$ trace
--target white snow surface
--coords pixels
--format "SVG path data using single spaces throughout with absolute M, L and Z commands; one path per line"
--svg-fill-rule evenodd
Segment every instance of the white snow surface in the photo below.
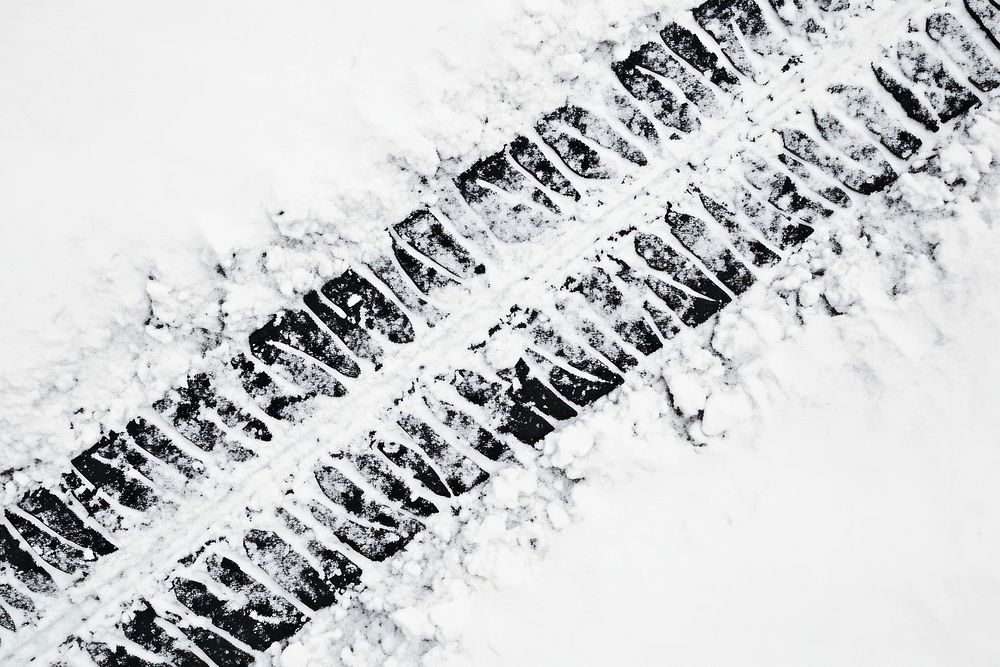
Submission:
M 545 452 L 497 475 L 458 522 L 436 526 L 390 563 L 391 577 L 366 572 L 366 590 L 319 614 L 292 643 L 268 656 L 274 665 L 606 665 L 995 664 L 1000 655 L 994 620 L 1000 615 L 1000 494 L 994 481 L 1000 450 L 992 414 L 1000 400 L 995 332 L 1000 324 L 997 144 L 998 116 L 986 115 L 943 153 L 942 175 L 906 174 L 898 184 L 805 245 L 771 285 L 759 285 L 723 313 L 712 332 L 688 332 L 628 386 L 546 442 Z M 493 148 L 564 95 L 582 62 L 578 55 L 606 39 L 621 41 L 654 6 L 650 0 L 513 0 L 484 4 L 437 1 L 418 3 L 173 3 L 156 7 L 121 2 L 4 6 L 0 30 L 6 103 L 0 106 L 0 181 L 7 220 L 0 228 L 3 321 L 0 325 L 0 469 L 8 496 L 61 468 L 67 458 L 177 381 L 220 327 L 220 311 L 259 317 L 334 269 L 333 249 L 363 254 L 370 237 L 411 209 L 411 184 L 453 158 Z

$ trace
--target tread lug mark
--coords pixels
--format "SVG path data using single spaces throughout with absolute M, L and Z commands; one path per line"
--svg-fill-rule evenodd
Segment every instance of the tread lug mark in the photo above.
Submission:
M 117 646 L 113 649 L 104 643 L 94 642 L 87 642 L 84 647 L 89 655 L 99 667 L 162 667 L 162 666 L 137 657 L 128 652 L 124 647 Z
M 315 612 L 336 603 L 338 591 L 297 552 L 274 532 L 252 529 L 246 535 L 243 543 L 245 550 L 252 562 L 266 572 L 282 587 Z
M 0 524 L 0 572 L 11 570 L 14 576 L 26 585 L 29 590 L 35 593 L 53 593 L 55 589 L 54 583 L 49 575 L 20 544 L 5 525 Z
M 217 627 L 225 631 L 254 650 L 264 651 L 273 643 L 290 637 L 304 625 L 305 620 L 288 601 L 274 596 L 267 589 L 244 572 L 229 558 L 213 555 L 206 558 L 206 568 L 212 579 L 233 591 L 234 595 L 230 600 L 222 600 L 212 593 L 205 584 L 180 577 L 173 579 L 172 588 L 175 595 L 182 604 L 196 614 L 207 618 Z
M 651 269 L 666 273 L 672 281 L 693 291 L 691 294 L 660 280 L 651 277 L 646 279 L 646 283 L 677 315 L 679 319 L 690 327 L 699 326 L 731 301 L 730 297 L 694 265 L 657 236 L 644 233 L 636 233 L 634 241 L 635 250 Z
M 428 395 L 425 391 L 421 396 L 432 415 L 467 441 L 472 448 L 490 460 L 497 461 L 510 452 L 509 447 L 504 443 L 478 424 L 473 417 L 459 410 L 452 404 Z
M 505 149 L 478 161 L 455 179 L 456 186 L 466 201 L 486 222 L 494 234 L 503 242 L 512 243 L 530 240 L 553 224 L 553 214 L 559 214 L 560 210 L 547 194 L 532 183 L 514 166 Z M 484 183 L 490 185 L 507 194 L 502 195 L 488 188 Z
M 276 512 L 277 516 L 282 519 L 291 531 L 303 538 L 306 543 L 308 551 L 321 565 L 323 577 L 337 593 L 342 592 L 359 581 L 362 572 L 360 568 L 341 552 L 327 547 L 317 539 L 314 532 L 285 510 L 279 507 Z
M 547 381 L 560 396 L 581 407 L 589 405 L 616 389 L 621 383 L 606 382 L 593 380 L 555 364 L 533 350 L 528 350 L 527 354 L 535 366 L 541 369 L 545 369 Z
M 636 314 L 635 310 L 627 303 L 623 294 L 603 268 L 596 266 L 582 276 L 570 279 L 565 286 L 572 291 L 580 293 L 592 306 L 601 312 L 610 320 L 613 330 L 625 341 L 647 356 L 663 347 L 663 343 L 648 323 Z
M 264 411 L 270 417 L 281 420 L 290 419 L 294 416 L 294 406 L 310 399 L 316 395 L 311 393 L 300 395 L 288 396 L 266 372 L 258 370 L 254 363 L 244 354 L 240 353 L 230 360 L 230 364 L 238 373 L 242 386 L 248 394 Z
M 574 327 L 589 345 L 623 373 L 628 371 L 635 367 L 638 363 L 637 359 L 626 351 L 616 342 L 599 329 L 594 323 L 581 317 L 574 317 Z M 561 302 L 556 305 L 560 312 L 567 314 L 568 303 Z
M 110 504 L 97 494 L 97 491 L 86 486 L 75 470 L 63 474 L 61 488 L 73 495 L 91 517 L 98 521 L 98 523 L 113 532 L 121 527 L 121 517 L 111 508 Z
M 16 632 L 17 626 L 13 619 L 4 607 L 0 606 L 0 626 L 12 632 Z
M 906 40 L 897 45 L 897 54 L 902 71 L 913 83 L 925 85 L 925 97 L 936 112 L 939 120 L 944 123 L 964 114 L 969 110 L 982 103 L 975 94 L 957 81 L 947 72 L 941 60 L 931 55 L 924 46 L 913 40 Z
M 541 183 L 552 191 L 575 200 L 580 200 L 581 195 L 558 169 L 542 152 L 536 145 L 524 136 L 518 136 L 511 142 L 510 147 L 511 156 L 517 164 L 530 173 Z
M 372 260 L 368 265 L 374 274 L 378 277 L 406 308 L 422 317 L 428 327 L 433 327 L 436 323 L 446 316 L 434 306 L 426 301 L 414 285 L 401 274 L 396 265 L 386 256 L 381 256 Z M 395 342 L 391 333 L 388 337 Z M 339 302 L 334 302 L 339 306 Z
M 429 210 L 421 209 L 412 213 L 403 221 L 393 226 L 395 233 L 421 254 L 459 278 L 471 278 L 474 274 L 484 272 L 485 268 L 476 262 L 472 256 Z
M 250 351 L 266 364 L 282 366 L 294 382 L 309 392 L 338 398 L 346 393 L 346 387 L 320 364 L 325 364 L 329 368 L 351 377 L 358 377 L 360 369 L 355 362 L 339 352 L 332 337 L 320 328 L 307 313 L 300 311 L 285 311 L 275 316 L 264 326 L 249 335 Z M 308 356 L 311 362 L 272 344 L 276 342 L 284 343 Z
M 132 612 L 132 618 L 121 626 L 122 631 L 125 637 L 143 648 L 167 660 L 174 667 L 207 667 L 205 662 L 189 651 L 177 646 L 177 640 L 165 631 L 156 621 L 160 618 L 152 607 L 144 600 L 139 600 L 140 607 Z
M 337 277 L 327 282 L 320 290 L 323 295 L 337 310 L 330 309 L 324 305 L 321 311 L 313 309 L 320 318 L 344 343 L 353 353 L 378 364 L 383 350 L 367 332 L 376 330 L 394 344 L 401 345 L 414 341 L 414 330 L 410 321 L 400 308 L 368 280 L 350 268 Z
M 778 159 L 787 170 L 794 175 L 806 185 L 828 201 L 843 208 L 848 208 L 852 205 L 852 201 L 847 193 L 841 187 L 826 184 L 810 172 L 803 163 L 786 153 L 778 154 Z
M 336 468 L 328 465 L 319 465 L 314 470 L 314 477 L 325 496 L 336 505 L 345 509 L 348 513 L 365 521 L 392 529 L 402 528 L 407 532 L 417 532 L 420 528 L 415 522 L 407 520 L 397 515 L 379 502 L 371 498 L 359 487 Z
M 383 457 L 379 456 L 373 452 L 368 451 L 353 455 L 348 458 L 366 481 L 392 501 L 398 503 L 407 511 L 419 517 L 426 518 L 438 512 L 437 507 L 425 498 L 413 494 L 409 486 L 394 473 Z
M 375 526 L 367 526 L 335 514 L 313 501 L 308 506 L 314 518 L 330 529 L 337 538 L 367 559 L 378 562 L 386 560 L 404 548 L 417 532 L 408 532 L 403 529 L 392 529 Z
M 464 399 L 477 406 L 484 408 L 490 416 L 494 430 L 499 433 L 512 436 L 524 444 L 535 445 L 555 429 L 551 424 L 529 407 L 515 400 L 510 392 L 504 392 L 501 384 L 488 380 L 474 371 L 459 368 L 447 380 Z
M 908 117 L 918 122 L 932 132 L 938 132 L 939 125 L 929 109 L 927 109 L 914 92 L 902 84 L 892 76 L 883 67 L 872 64 L 872 68 L 878 82 L 899 104 Z
M 724 206 L 709 197 L 698 188 L 694 187 L 693 192 L 698 195 L 705 209 L 729 234 L 736 248 L 747 257 L 758 267 L 772 266 L 780 261 L 780 256 L 758 240 L 748 236 L 737 220 L 736 215 Z
M 77 548 L 64 544 L 59 540 L 36 526 L 25 518 L 5 509 L 5 517 L 24 540 L 39 557 L 53 567 L 61 571 L 72 575 L 86 568 L 88 562 L 94 562 L 97 556 L 92 553 L 87 553 Z
M 893 183 L 899 176 L 886 161 L 882 161 L 882 171 L 873 175 L 848 165 L 842 158 L 823 148 L 815 139 L 798 129 L 784 129 L 779 131 L 782 138 L 785 149 L 797 157 L 816 166 L 826 173 L 832 176 L 851 189 L 863 195 L 869 195 L 884 189 Z M 818 117 L 815 124 L 828 136 L 833 136 L 837 132 L 836 125 L 840 121 L 835 121 L 830 117 Z
M 388 442 L 374 441 L 373 446 L 395 465 L 401 469 L 407 471 L 413 475 L 416 480 L 432 493 L 440 497 L 449 498 L 453 495 L 438 474 L 423 457 L 412 449 L 403 444 L 396 442 Z
M 104 556 L 114 552 L 118 549 L 100 533 L 89 526 L 59 498 L 46 489 L 36 489 L 25 494 L 18 503 L 18 507 L 33 516 L 55 533 L 67 540 L 85 549 L 91 550 L 98 556 Z
M 607 101 L 611 109 L 626 128 L 637 137 L 640 137 L 651 144 L 658 144 L 659 136 L 655 126 L 644 113 L 639 110 L 627 95 L 615 92 L 610 94 Z
M 565 364 L 566 368 L 557 365 L 530 351 L 536 365 L 550 367 L 547 380 L 558 392 L 576 404 L 582 406 L 588 405 L 623 384 L 623 378 L 582 348 L 568 342 L 554 330 L 550 319 L 540 311 L 532 310 L 525 313 L 528 319 L 527 325 L 533 341 L 538 348 L 548 352 L 558 361 Z
M 256 662 L 254 657 L 235 646 L 217 634 L 205 628 L 199 626 L 178 626 L 182 633 L 204 653 L 217 667 L 249 667 Z
M 665 219 L 672 233 L 684 247 L 696 257 L 731 291 L 737 295 L 742 294 L 755 282 L 755 278 L 745 266 L 721 242 L 713 239 L 705 222 L 693 216 L 674 211 L 668 207 Z
M 204 475 L 205 470 L 204 463 L 191 457 L 171 442 L 169 438 L 153 425 L 140 417 L 135 417 L 126 426 L 126 431 L 136 445 L 158 459 L 171 465 L 189 479 Z
M 507 391 L 513 399 L 520 403 L 531 407 L 545 415 L 557 420 L 566 420 L 578 416 L 578 412 L 561 398 L 558 394 L 551 390 L 533 375 L 527 363 L 522 357 L 515 364 L 513 368 L 499 371 L 498 375 L 509 383 L 512 387 Z
M 565 105 L 546 115 L 534 127 L 545 143 L 553 149 L 573 172 L 584 178 L 610 178 L 614 171 L 603 165 L 599 153 L 582 141 L 560 129 L 558 124 L 564 124 L 577 130 L 581 135 L 627 160 L 640 166 L 647 165 L 647 159 L 641 152 L 630 144 L 604 120 L 590 111 L 575 105 Z
M 116 432 L 111 431 L 100 441 L 71 460 L 71 465 L 96 488 L 101 490 L 125 507 L 140 511 L 145 511 L 151 508 L 158 500 L 152 488 L 129 475 L 126 470 L 130 469 L 135 470 L 124 440 Z
M 780 172 L 763 160 L 751 155 L 745 155 L 743 159 L 744 174 L 748 182 L 763 193 L 767 200 L 776 208 L 793 215 L 798 213 L 806 222 L 814 222 L 817 217 L 829 217 L 833 212 L 816 201 L 801 194 L 795 183 L 786 173 Z
M 0 583 L 0 597 L 6 604 L 15 609 L 31 614 L 35 612 L 35 606 L 31 599 L 27 596 L 21 593 L 8 584 Z
M 664 71 L 668 69 L 666 61 L 669 57 L 661 47 L 654 43 L 647 43 L 629 55 L 625 60 L 614 63 L 611 68 L 619 81 L 634 98 L 649 104 L 654 117 L 666 126 L 688 133 L 692 132 L 700 127 L 700 122 L 687 102 L 680 100 L 653 75 L 643 70 L 649 70 L 664 76 L 670 76 Z M 674 61 L 670 70 L 681 66 Z M 705 88 L 706 93 L 712 95 L 711 91 Z
M 187 386 L 175 387 L 151 407 L 159 413 L 187 439 L 204 451 L 213 451 L 220 443 L 234 461 L 244 461 L 254 456 L 253 452 L 234 441 L 219 426 L 209 419 L 206 412 L 215 411 L 225 424 L 237 426 L 242 422 L 244 433 L 259 440 L 268 441 L 272 438 L 266 426 L 258 420 L 242 413 L 226 399 L 216 394 L 207 375 L 199 374 L 188 377 Z
M 775 40 L 763 17 L 759 6 L 750 0 L 708 0 L 694 9 L 693 14 L 698 24 L 718 42 L 734 67 L 745 76 L 757 81 L 758 75 L 742 45 L 733 26 L 734 22 L 743 39 L 752 50 L 762 56 L 780 53 L 780 49 L 776 47 Z
M 965 0 L 966 9 L 997 48 L 1000 48 L 1000 8 L 991 0 Z
M 983 92 L 988 92 L 1000 87 L 1000 71 L 989 59 L 967 32 L 955 16 L 949 13 L 935 13 L 928 17 L 926 23 L 926 31 L 929 37 L 942 46 L 968 76 L 970 81 Z
M 392 238 L 391 243 L 393 254 L 402 270 L 423 294 L 428 294 L 446 287 L 457 284 L 456 280 L 448 273 L 421 261 L 413 254 Z
M 737 187 L 736 200 L 737 207 L 751 225 L 760 231 L 768 241 L 783 250 L 800 244 L 813 233 L 814 229 L 807 224 L 792 220 L 782 213 L 768 208 L 743 187 Z
M 411 415 L 402 415 L 397 421 L 398 425 L 427 455 L 442 473 L 444 480 L 454 495 L 462 495 L 487 480 L 490 476 L 464 454 L 449 444 L 427 424 Z
M 670 23 L 660 31 L 660 36 L 669 48 L 699 72 L 708 77 L 711 82 L 726 92 L 733 93 L 739 88 L 739 79 L 723 65 L 719 63 L 717 55 L 709 50 L 697 36 L 689 30 L 675 23 Z

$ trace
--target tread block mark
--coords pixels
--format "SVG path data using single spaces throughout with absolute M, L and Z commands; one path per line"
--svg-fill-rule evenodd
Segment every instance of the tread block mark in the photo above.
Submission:
M 256 662 L 254 657 L 234 645 L 219 635 L 206 628 L 192 625 L 178 625 L 181 632 L 205 654 L 217 667 L 249 667 Z
M 65 544 L 23 517 L 9 510 L 5 510 L 5 517 L 24 540 L 39 557 L 53 567 L 68 574 L 75 574 L 86 568 L 88 563 L 96 561 L 97 557 L 93 552 L 88 553 L 78 548 Z
M 567 317 L 573 320 L 573 327 L 589 346 L 600 354 L 622 373 L 629 371 L 637 365 L 638 361 L 635 357 L 628 353 L 615 341 L 592 322 L 574 313 L 566 312 L 570 305 L 564 299 L 556 304 L 557 310 Z
M 409 414 L 404 414 L 396 421 L 401 429 L 413 440 L 435 465 L 454 495 L 461 495 L 486 481 L 490 475 L 477 466 L 473 460 L 451 445 L 427 423 Z
M 784 129 L 779 131 L 785 149 L 797 157 L 816 166 L 851 189 L 863 195 L 869 195 L 883 190 L 894 182 L 899 176 L 887 161 L 881 160 L 881 171 L 872 174 L 852 166 L 839 156 L 826 149 L 817 141 L 801 130 L 795 129 Z M 826 137 L 836 138 L 843 129 L 842 125 L 831 116 L 816 117 L 816 124 L 822 134 Z M 869 145 L 865 150 L 878 151 L 873 146 Z M 874 160 L 877 153 L 872 153 L 871 156 Z
M 919 86 L 942 123 L 946 123 L 960 116 L 981 103 L 978 97 L 970 90 L 953 78 L 940 59 L 935 57 L 920 43 L 914 40 L 905 40 L 897 45 L 896 50 L 900 66 L 905 76 Z
M 965 0 L 965 6 L 969 13 L 997 48 L 1000 48 L 1000 7 L 992 0 Z
M 709 319 L 730 301 L 730 297 L 699 271 L 695 265 L 682 256 L 659 237 L 651 234 L 637 233 L 634 240 L 635 251 L 646 263 L 649 268 L 666 273 L 672 282 L 668 282 L 654 276 L 648 276 L 640 280 L 631 268 L 623 262 L 619 277 L 635 285 L 643 284 L 674 312 L 680 321 L 690 327 L 696 327 Z
M 293 418 L 295 414 L 294 406 L 309 400 L 315 394 L 287 395 L 266 371 L 260 370 L 244 353 L 240 353 L 230 360 L 230 365 L 237 373 L 244 390 L 261 408 L 270 417 L 281 420 L 285 420 Z
M 358 377 L 360 370 L 356 363 L 339 350 L 332 336 L 326 332 L 304 311 L 294 310 L 277 314 L 264 326 L 250 334 L 249 342 L 251 353 L 266 364 L 283 367 L 293 381 L 308 392 L 338 398 L 346 393 L 346 388 L 333 374 L 331 370 L 350 377 Z M 301 352 L 306 358 L 300 357 L 275 344 L 282 343 Z
M 113 532 L 121 528 L 121 518 L 116 511 L 112 509 L 108 502 L 98 495 L 97 491 L 85 485 L 82 479 L 74 469 L 62 475 L 62 481 L 59 487 L 65 492 L 69 492 L 83 507 L 89 516 L 95 519 L 100 525 Z
M 206 663 L 195 654 L 180 646 L 178 640 L 169 634 L 160 624 L 164 621 L 146 600 L 140 600 L 138 609 L 133 610 L 131 618 L 120 627 L 125 637 L 136 644 L 168 661 L 170 665 L 177 667 L 209 667 Z
M 273 595 L 262 585 L 254 580 L 230 559 L 212 554 L 205 561 L 206 568 L 212 579 L 234 592 L 228 600 L 219 599 L 204 583 L 180 577 L 174 578 L 171 585 L 174 594 L 181 603 L 197 615 L 207 618 L 217 627 L 225 631 L 254 650 L 263 651 L 276 642 L 290 637 L 304 625 L 305 620 L 288 601 Z
M 626 342 L 644 355 L 648 355 L 662 348 L 663 344 L 659 337 L 632 304 L 628 303 L 622 291 L 616 286 L 608 273 L 602 267 L 595 267 L 582 275 L 567 281 L 565 288 L 581 294 L 587 302 L 607 317 L 613 330 Z
M 135 417 L 126 426 L 126 431 L 136 445 L 151 455 L 175 468 L 189 479 L 202 476 L 206 469 L 202 462 L 190 456 L 174 444 L 157 428 L 141 417 Z
M 560 214 L 560 209 L 547 194 L 518 170 L 505 149 L 480 160 L 456 178 L 455 185 L 470 207 L 480 215 L 497 238 L 506 243 L 516 243 L 530 240 L 554 223 L 554 215 Z
M 86 642 L 85 647 L 88 654 L 99 667 L 162 667 L 157 663 L 153 663 L 133 655 L 128 650 L 121 646 L 115 646 L 113 649 L 106 644 L 98 642 Z
M 377 331 L 394 344 L 403 345 L 412 342 L 415 336 L 413 326 L 406 314 L 380 290 L 368 280 L 352 269 L 348 269 L 339 276 L 327 282 L 320 290 L 323 295 L 337 310 L 325 310 L 321 319 L 345 344 L 350 350 L 360 357 L 377 362 L 381 350 L 366 331 Z
M 675 23 L 670 23 L 660 31 L 660 35 L 666 45 L 691 66 L 705 76 L 714 84 L 724 91 L 734 94 L 739 87 L 739 79 L 723 65 L 719 61 L 717 55 L 708 49 L 700 39 L 691 31 Z
M 51 577 L 34 559 L 31 554 L 22 547 L 18 541 L 5 525 L 0 524 L 0 573 L 9 571 L 31 591 L 35 593 L 51 594 L 55 592 L 55 586 Z
M 746 231 L 738 222 L 736 214 L 720 203 L 712 199 L 698 188 L 694 187 L 692 191 L 697 194 L 703 206 L 710 216 L 728 232 L 735 247 L 757 267 L 765 267 L 774 265 L 780 261 L 780 256 L 760 241 L 748 235 Z
M 500 383 L 488 380 L 474 371 L 465 369 L 458 369 L 447 377 L 438 378 L 451 384 L 462 398 L 474 405 L 481 407 L 489 415 L 491 423 L 487 425 L 500 434 L 510 435 L 526 445 L 535 445 L 555 429 L 552 425 L 528 405 L 516 400 L 512 392 L 506 391 Z
M 391 246 L 393 254 L 403 272 L 421 292 L 428 295 L 436 291 L 459 283 L 454 277 L 431 262 L 426 263 L 422 261 L 394 238 L 391 238 Z
M 453 495 L 445 483 L 434 469 L 423 456 L 404 444 L 397 442 L 386 442 L 374 440 L 372 446 L 396 466 L 412 475 L 414 479 L 432 493 L 440 497 L 449 498 Z
M 530 173 L 543 185 L 554 192 L 577 201 L 582 197 L 565 176 L 544 154 L 535 143 L 523 136 L 518 136 L 510 143 L 510 152 L 511 156 L 517 164 Z
M 111 431 L 100 441 L 71 460 L 71 465 L 96 488 L 101 490 L 125 507 L 140 511 L 146 511 L 158 502 L 158 498 L 151 487 L 135 477 L 141 477 L 136 467 L 138 453 L 129 450 L 125 441 L 118 433 Z
M 926 31 L 929 37 L 939 44 L 962 69 L 972 83 L 981 91 L 988 92 L 1000 87 L 1000 71 L 971 37 L 955 16 L 949 13 L 935 13 L 928 17 L 926 23 Z
M 837 186 L 828 184 L 816 176 L 802 163 L 787 153 L 780 153 L 777 160 L 792 174 L 796 176 L 805 186 L 811 189 L 828 201 L 843 208 L 848 208 L 852 205 L 852 201 L 845 191 Z
M 360 580 L 362 570 L 345 555 L 339 551 L 330 548 L 319 541 L 313 531 L 283 508 L 279 507 L 276 512 L 277 516 L 282 519 L 289 529 L 305 541 L 308 551 L 320 564 L 323 577 L 335 592 L 340 593 L 346 590 Z
M 321 490 L 330 501 L 350 514 L 367 522 L 393 529 L 401 529 L 405 532 L 416 533 L 419 529 L 419 524 L 400 515 L 371 497 L 335 467 L 321 464 L 314 468 L 314 476 Z
M 439 266 L 459 278 L 471 278 L 474 274 L 485 272 L 485 267 L 477 263 L 465 247 L 443 225 L 428 209 L 421 209 L 412 213 L 403 221 L 393 226 L 394 232 L 414 249 Z
M 763 160 L 753 155 L 743 155 L 744 176 L 751 185 L 762 192 L 764 196 L 774 207 L 791 215 L 797 215 L 807 222 L 814 222 L 817 217 L 829 217 L 833 212 L 817 201 L 803 195 L 791 177 L 775 168 Z
M 378 562 L 383 561 L 405 548 L 419 530 L 411 533 L 402 528 L 393 529 L 377 526 L 364 525 L 334 513 L 313 501 L 309 506 L 310 511 L 315 519 L 331 530 L 337 538 L 367 559 Z
M 88 525 L 57 496 L 46 489 L 41 488 L 26 493 L 18 503 L 18 507 L 33 516 L 53 532 L 84 549 L 88 549 L 98 556 L 104 556 L 114 552 L 118 549 L 98 531 Z
M 751 61 L 751 57 L 742 46 L 740 36 L 754 53 L 764 56 L 781 53 L 781 47 L 771 32 L 758 5 L 751 0 L 708 0 L 694 9 L 693 14 L 698 24 L 718 42 L 734 67 L 745 76 L 757 81 L 759 76 Z
M 390 500 L 400 504 L 402 508 L 418 517 L 425 518 L 438 512 L 437 507 L 425 498 L 414 494 L 407 483 L 394 473 L 384 458 L 370 451 L 349 456 L 350 461 L 366 481 Z
M 668 207 L 665 217 L 666 222 L 675 238 L 693 255 L 699 259 L 715 276 L 724 285 L 736 295 L 743 294 L 756 280 L 750 272 L 722 242 L 713 238 L 706 223 L 700 219 L 690 215 L 677 212 Z
M 214 451 L 217 445 L 221 445 L 234 461 L 244 461 L 254 456 L 253 452 L 234 441 L 223 429 L 209 418 L 211 412 L 221 413 L 232 408 L 228 401 L 217 396 L 211 386 L 207 376 L 200 374 L 188 378 L 187 386 L 175 387 L 161 399 L 154 403 L 152 407 L 177 429 L 180 434 L 204 451 Z M 270 439 L 270 433 L 260 420 L 248 418 L 244 432 L 250 435 L 259 434 L 261 439 Z
M 524 311 L 525 321 L 516 325 L 527 329 L 532 341 L 537 348 L 550 354 L 555 362 L 543 358 L 532 350 L 528 350 L 536 367 L 548 368 L 547 381 L 557 392 L 577 405 L 582 406 L 588 405 L 622 385 L 625 379 L 584 349 L 569 342 L 555 331 L 551 320 L 538 310 Z
M 461 437 L 475 450 L 492 461 L 498 461 L 510 452 L 509 447 L 503 442 L 478 424 L 475 419 L 449 402 L 435 398 L 424 392 L 421 397 L 433 416 Z
M 630 144 L 604 120 L 592 112 L 578 106 L 565 105 L 546 115 L 534 127 L 545 143 L 551 147 L 574 173 L 586 179 L 602 179 L 611 178 L 614 174 L 614 170 L 603 163 L 600 154 L 585 142 L 561 129 L 559 125 L 566 125 L 578 131 L 582 136 L 615 153 L 624 159 L 641 166 L 648 164 L 645 155 Z
M 652 72 L 671 79 L 669 74 L 678 71 L 687 74 L 679 64 L 668 55 L 660 45 L 650 42 L 630 54 L 627 58 L 612 65 L 612 70 L 625 89 L 636 99 L 648 104 L 654 117 L 666 126 L 688 134 L 696 130 L 702 125 L 688 102 L 678 99 Z M 708 100 L 714 101 L 714 94 L 702 84 L 697 83 L 703 89 L 701 99 L 708 109 L 715 108 L 709 105 Z
M 251 529 L 246 535 L 243 542 L 244 548 L 251 561 L 269 575 L 283 588 L 312 610 L 316 611 L 334 604 L 341 590 L 337 590 L 336 582 L 328 581 L 310 565 L 308 561 L 274 532 L 255 529 Z

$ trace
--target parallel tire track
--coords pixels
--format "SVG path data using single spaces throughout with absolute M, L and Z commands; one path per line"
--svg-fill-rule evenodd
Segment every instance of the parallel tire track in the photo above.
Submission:
M 990 101 L 1000 82 L 1000 8 L 990 0 L 883 3 L 857 10 L 846 0 L 710 0 L 664 24 L 659 35 L 613 66 L 592 97 L 556 108 L 501 150 L 437 185 L 433 201 L 386 230 L 384 254 L 345 271 L 261 325 L 240 350 L 216 349 L 194 375 L 133 420 L 72 459 L 58 487 L 33 489 L 5 511 L 0 533 L 0 658 L 9 664 L 26 664 L 36 657 L 65 664 L 132 665 L 249 665 L 261 651 L 294 635 L 308 620 L 420 534 L 428 518 L 452 508 L 514 457 L 623 384 L 624 378 L 683 328 L 703 326 L 811 235 L 816 226 L 890 185 L 906 170 L 924 164 L 958 118 Z M 872 36 L 872 49 L 838 43 L 837 34 L 862 24 Z M 321 438 L 336 423 L 339 442 Z

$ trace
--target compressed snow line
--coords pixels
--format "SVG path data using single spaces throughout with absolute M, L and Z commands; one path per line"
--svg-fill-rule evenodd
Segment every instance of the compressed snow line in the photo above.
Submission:
M 776 264 L 835 214 L 894 183 L 903 170 L 928 158 L 933 141 L 996 88 L 986 9 L 900 3 L 854 12 L 847 6 L 771 4 L 707 2 L 616 65 L 605 96 L 548 113 L 535 129 L 433 191 L 432 203 L 389 230 L 387 254 L 365 259 L 305 298 L 305 309 L 284 311 L 250 335 L 246 349 L 227 344 L 209 353 L 204 368 L 145 413 L 75 458 L 61 486 L 27 493 L 0 533 L 9 583 L 0 592 L 10 616 L 0 653 L 14 661 L 64 649 L 99 663 L 244 664 L 288 636 L 430 527 L 440 537 L 454 533 L 453 513 L 467 511 L 470 493 L 515 458 L 527 463 L 545 436 L 624 383 L 627 375 L 681 331 L 701 326 L 752 285 L 773 278 Z M 699 415 L 699 389 L 673 384 L 676 408 L 689 419 Z M 851 25 L 879 35 L 884 54 L 859 50 Z

